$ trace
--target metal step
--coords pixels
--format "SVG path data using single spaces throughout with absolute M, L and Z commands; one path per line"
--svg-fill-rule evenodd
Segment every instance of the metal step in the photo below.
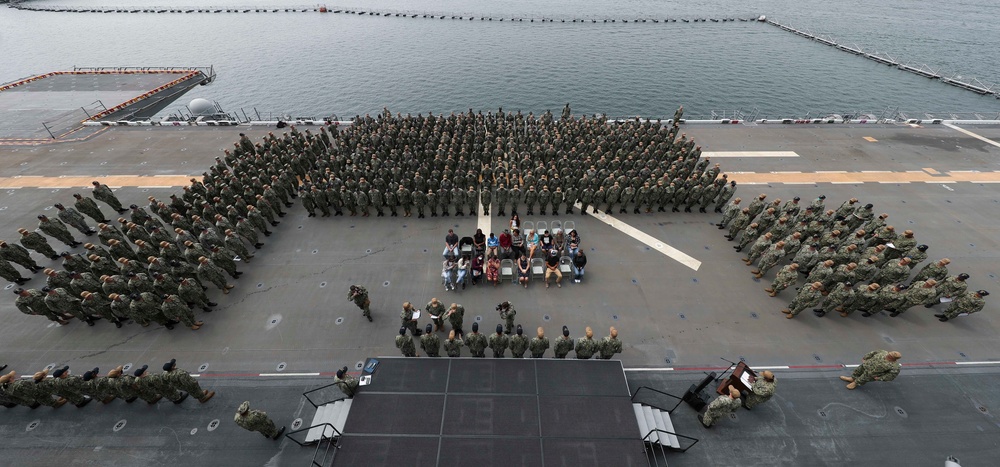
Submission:
M 343 433 L 346 422 L 351 406 L 353 402 L 353 399 L 346 399 L 341 401 L 337 402 L 342 404 L 341 405 L 340 411 L 337 416 L 333 422 L 333 424 L 340 433 Z
M 653 409 L 651 407 L 643 405 L 642 408 L 643 415 L 650 430 L 656 428 L 655 420 L 653 414 Z M 654 443 L 658 443 L 663 444 L 660 440 L 662 433 L 654 432 L 654 436 L 650 436 L 650 441 Z
M 673 434 L 675 431 L 669 413 L 658 409 L 653 409 L 653 414 L 657 429 L 664 430 L 667 434 L 661 433 L 660 437 L 662 445 L 675 449 L 680 449 L 680 444 L 677 436 Z
M 318 407 L 311 423 L 309 425 L 314 427 L 308 431 L 305 439 L 305 443 L 312 443 L 317 441 L 324 437 L 330 436 L 333 432 L 327 427 L 318 427 L 314 426 L 325 422 L 328 417 L 328 414 L 335 410 L 334 407 L 335 403 L 333 404 L 326 404 Z
M 353 401 L 350 399 L 346 399 L 327 404 L 318 407 L 310 426 L 314 426 L 307 433 L 305 440 L 306 444 L 318 441 L 322 439 L 335 437 L 336 433 L 330 426 L 315 426 L 325 423 L 330 423 L 342 434 L 351 405 Z
M 646 436 L 655 425 L 650 424 L 645 417 L 644 408 L 648 408 L 638 403 L 632 403 L 639 428 L 641 438 Z M 658 442 L 658 436 L 655 432 L 650 435 L 649 441 Z

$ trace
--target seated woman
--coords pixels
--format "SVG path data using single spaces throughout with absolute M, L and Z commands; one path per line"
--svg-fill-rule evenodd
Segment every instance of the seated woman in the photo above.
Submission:
M 519 259 L 517 263 L 518 275 L 518 280 L 520 284 L 527 288 L 530 277 L 530 263 L 528 257 L 522 254 Z
M 456 283 L 461 283 L 463 291 L 466 288 L 465 279 L 468 272 L 469 261 L 464 257 L 460 257 L 456 265 L 457 276 Z
M 540 245 L 542 252 L 543 257 L 549 256 L 549 252 L 553 249 L 554 245 L 554 237 L 546 229 L 540 237 Z
M 486 237 L 481 228 L 477 230 L 473 237 L 473 242 L 475 254 L 478 255 L 483 253 L 485 249 L 486 245 Z
M 526 233 L 526 247 L 528 251 L 528 257 L 529 259 L 534 257 L 535 250 L 537 249 L 540 240 L 538 234 L 533 231 L 529 229 Z
M 584 270 L 587 263 L 587 258 L 583 250 L 579 250 L 573 258 L 574 280 L 575 283 L 580 283 L 584 275 Z
M 454 273 L 456 266 L 453 260 L 449 257 L 443 261 L 442 268 L 442 275 L 444 282 L 445 290 L 454 290 L 455 288 L 453 280 Z
M 580 247 L 581 240 L 576 230 L 575 229 L 569 232 L 569 238 L 567 239 L 569 252 L 570 256 L 575 258 Z
M 484 264 L 484 260 L 483 255 L 478 255 L 473 258 L 471 265 L 472 284 L 477 285 L 482 276 Z
M 500 243 L 498 238 L 491 232 L 490 236 L 486 240 L 486 249 L 487 247 L 486 256 L 488 257 L 498 255 L 498 248 Z M 510 249 L 509 240 L 509 234 L 508 236 L 508 244 L 507 248 Z
M 496 255 L 490 256 L 487 262 L 486 271 L 487 281 L 492 282 L 495 286 L 499 285 L 500 260 Z
M 513 255 L 512 257 L 516 258 L 524 254 L 524 237 L 519 230 L 514 230 L 511 236 L 511 247 Z

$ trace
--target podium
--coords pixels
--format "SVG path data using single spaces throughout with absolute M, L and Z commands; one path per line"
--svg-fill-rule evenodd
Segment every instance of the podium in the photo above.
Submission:
M 756 373 L 747 365 L 741 361 L 735 368 L 729 377 L 722 381 L 718 387 L 716 392 L 721 395 L 729 395 L 728 385 L 732 385 L 739 390 L 741 394 L 745 394 L 751 391 L 751 386 L 756 379 Z

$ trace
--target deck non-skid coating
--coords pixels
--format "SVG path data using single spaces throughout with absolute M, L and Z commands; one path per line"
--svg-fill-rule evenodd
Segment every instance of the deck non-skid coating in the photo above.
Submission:
M 990 465 L 1000 454 L 995 442 L 996 368 L 958 365 L 928 370 L 907 366 L 898 380 L 848 392 L 836 377 L 851 370 L 819 368 L 825 365 L 856 365 L 866 351 L 881 348 L 899 350 L 905 363 L 1000 361 L 1000 308 L 993 299 L 999 292 L 1000 185 L 973 181 L 950 183 L 779 184 L 743 185 L 740 172 L 788 177 L 809 173 L 840 172 L 877 177 L 920 172 L 920 177 L 969 176 L 1000 170 L 1000 148 L 945 126 L 797 125 L 797 126 L 687 126 L 684 130 L 709 151 L 794 151 L 798 158 L 727 158 L 718 160 L 745 202 L 760 193 L 785 200 L 798 195 L 807 203 L 823 193 L 832 209 L 851 196 L 873 204 L 899 229 L 913 229 L 919 242 L 929 244 L 930 260 L 949 257 L 951 273 L 969 272 L 970 288 L 993 291 L 982 313 L 940 324 L 932 315 L 941 311 L 917 307 L 894 319 L 886 315 L 818 318 L 807 312 L 790 321 L 778 312 L 793 298 L 791 288 L 772 299 L 764 293 L 774 273 L 757 282 L 714 224 L 720 215 L 692 213 L 615 214 L 621 221 L 700 260 L 697 272 L 590 216 L 570 215 L 521 217 L 526 221 L 574 220 L 590 260 L 583 283 L 547 289 L 535 280 L 527 289 L 508 284 L 445 292 L 440 282 L 441 250 L 448 227 L 469 236 L 480 222 L 477 217 L 426 218 L 309 218 L 297 202 L 249 264 L 229 296 L 211 289 L 208 296 L 221 305 L 211 314 L 196 313 L 207 324 L 199 330 L 80 323 L 61 326 L 16 311 L 11 293 L 1 302 L 0 361 L 23 376 L 53 365 L 69 364 L 75 375 L 98 366 L 104 372 L 120 364 L 160 366 L 172 358 L 219 394 L 206 404 L 162 402 L 155 407 L 92 403 L 84 408 L 4 409 L 2 452 L 19 466 L 87 462 L 105 465 L 307 465 L 313 451 L 287 441 L 273 442 L 235 427 L 231 419 L 239 403 L 247 399 L 287 426 L 296 418 L 311 420 L 313 408 L 300 397 L 303 391 L 332 382 L 328 374 L 372 356 L 395 356 L 401 304 L 410 300 L 421 310 L 432 297 L 466 306 L 465 331 L 478 319 L 485 334 L 501 322 L 495 304 L 510 299 L 528 336 L 540 325 L 553 341 L 565 324 L 575 339 L 590 325 L 599 339 L 615 325 L 625 346 L 620 358 L 625 367 L 676 368 L 666 380 L 656 372 L 628 372 L 628 378 L 678 395 L 704 375 L 684 368 L 717 368 L 742 357 L 753 366 L 817 366 L 804 373 L 816 383 L 795 384 L 786 369 L 778 369 L 779 391 L 773 402 L 702 433 L 691 412 L 674 417 L 677 431 L 703 439 L 692 450 L 669 458 L 670 466 L 739 465 L 860 465 L 904 463 L 937 465 L 950 453 L 969 465 Z M 0 175 L 25 181 L 36 175 L 45 181 L 0 190 L 1 239 L 15 240 L 17 227 L 35 228 L 38 213 L 54 214 L 53 203 L 71 203 L 91 178 L 110 182 L 125 205 L 180 192 L 157 179 L 202 174 L 243 132 L 256 139 L 274 128 L 135 128 L 113 128 L 85 142 L 0 149 Z M 412 439 L 345 439 L 345 446 L 363 444 L 394 465 L 410 465 L 423 448 Z M 375 321 L 370 324 L 346 297 L 349 284 L 366 285 Z M 408 377 L 438 392 L 446 375 L 414 369 Z M 832 401 L 835 416 L 851 415 L 850 424 L 831 424 L 816 411 Z M 1000 128 L 968 126 L 967 130 L 997 141 Z M 485 441 L 452 439 L 447 446 L 457 449 L 486 445 Z M 244 375 L 317 373 L 325 377 L 238 377 Z M 499 392 L 511 386 L 506 380 L 472 385 Z M 887 426 L 894 416 L 899 405 L 910 417 Z M 43 287 L 42 275 L 30 276 L 26 287 Z M 492 210 L 494 232 L 507 222 Z M 70 186 L 52 185 L 62 176 L 75 178 Z M 33 255 L 43 268 L 61 264 Z M 117 433 L 111 430 L 124 417 L 128 424 Z M 543 445 L 546 466 L 554 451 Z M 427 450 L 437 463 L 437 443 Z M 421 416 L 420 407 L 411 407 L 409 417 Z M 207 426 L 216 418 L 221 424 L 209 433 Z M 343 455 L 335 465 L 354 465 Z M 479 450 L 465 457 L 480 459 Z

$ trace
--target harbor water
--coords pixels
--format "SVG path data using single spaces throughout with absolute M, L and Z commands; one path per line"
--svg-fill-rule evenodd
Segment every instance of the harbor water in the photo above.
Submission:
M 77 66 L 214 66 L 219 79 L 187 95 L 218 101 L 225 110 L 276 115 L 349 117 L 388 108 L 401 112 L 450 112 L 475 108 L 557 112 L 569 101 L 575 113 L 606 113 L 612 116 L 666 116 L 683 103 L 687 117 L 721 115 L 741 108 L 746 116 L 756 108 L 758 118 L 876 112 L 894 108 L 912 115 L 924 112 L 1000 112 L 1000 99 L 976 94 L 855 56 L 758 22 L 634 22 L 638 19 L 754 18 L 762 14 L 797 28 L 890 55 L 900 62 L 938 70 L 941 75 L 990 84 L 1000 80 L 1000 37 L 985 19 L 1000 15 L 1000 4 L 987 0 L 961 0 L 945 4 L 922 2 L 882 4 L 861 1 L 771 0 L 703 4 L 676 0 L 591 1 L 461 0 L 342 0 L 326 8 L 460 15 L 466 20 L 293 12 L 232 14 L 196 13 L 96 13 L 40 12 L 0 8 L 0 46 L 5 52 L 0 82 Z M 272 0 L 178 0 L 168 7 L 316 8 L 319 4 L 294 4 Z M 57 5 L 84 8 L 102 6 L 148 8 L 157 3 L 150 0 L 49 0 L 29 2 L 34 6 Z M 516 18 L 554 18 L 556 22 L 509 22 Z

